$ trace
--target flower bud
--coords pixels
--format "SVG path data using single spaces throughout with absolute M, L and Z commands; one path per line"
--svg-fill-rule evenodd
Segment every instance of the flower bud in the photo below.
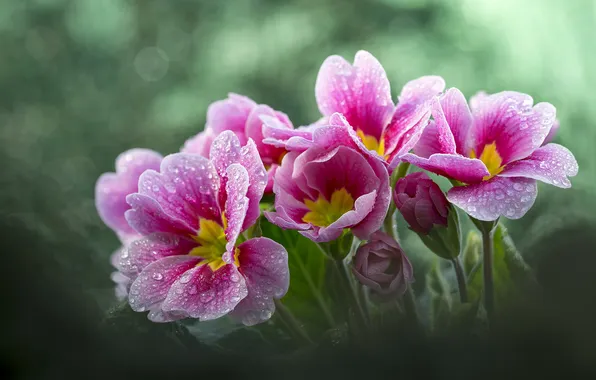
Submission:
M 400 212 L 412 230 L 420 234 L 428 234 L 432 229 L 434 225 L 447 226 L 448 222 L 449 204 L 445 196 L 439 186 L 430 179 L 426 173 L 422 172 L 417 172 L 409 174 L 405 177 L 398 180 L 395 186 L 393 197 L 397 208 Z
M 392 237 L 381 231 L 377 231 L 371 235 L 370 240 L 358 248 L 355 255 L 353 265 L 353 272 L 360 282 L 374 291 L 382 295 L 394 295 L 398 296 L 403 295 L 406 290 L 409 283 L 413 282 L 413 272 L 412 267 L 409 261 L 399 245 Z
M 397 181 L 393 195 L 396 206 L 412 230 L 417 233 L 427 247 L 440 257 L 447 259 L 452 259 L 458 256 L 460 251 L 460 240 L 459 219 L 456 211 L 451 205 L 438 185 L 423 172 L 412 173 Z

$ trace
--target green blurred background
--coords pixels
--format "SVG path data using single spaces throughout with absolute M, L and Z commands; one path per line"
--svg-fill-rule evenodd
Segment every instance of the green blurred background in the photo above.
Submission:
M 95 180 L 103 172 L 112 171 L 116 155 L 132 147 L 149 147 L 165 154 L 176 152 L 186 139 L 203 129 L 207 105 L 235 91 L 287 113 L 297 126 L 319 118 L 314 96 L 314 82 L 321 63 L 330 54 L 340 54 L 350 61 L 359 48 L 372 52 L 385 66 L 395 98 L 404 83 L 421 75 L 436 74 L 445 77 L 448 86 L 459 87 L 468 97 L 480 90 L 491 92 L 514 90 L 531 94 L 535 100 L 554 103 L 562 126 L 555 140 L 573 150 L 581 168 L 570 191 L 541 185 L 537 203 L 524 219 L 507 224 L 524 257 L 536 270 L 546 288 L 564 298 L 594 286 L 592 248 L 596 239 L 593 233 L 596 171 L 593 148 L 596 143 L 596 2 L 589 0 L 401 0 L 346 1 L 342 0 L 218 0 L 1 0 L 0 7 L 0 135 L 2 170 L 0 181 L 0 217 L 6 233 L 18 238 L 10 248 L 3 249 L 6 270 L 13 260 L 38 280 L 21 287 L 22 294 L 69 293 L 67 308 L 94 323 L 114 301 L 108 257 L 118 244 L 116 237 L 98 220 L 93 198 Z

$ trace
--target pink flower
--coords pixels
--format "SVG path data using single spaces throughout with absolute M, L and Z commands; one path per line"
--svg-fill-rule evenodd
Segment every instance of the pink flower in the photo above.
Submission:
M 185 153 L 193 153 L 208 157 L 212 142 L 219 133 L 229 130 L 235 133 L 242 145 L 246 143 L 249 138 L 253 139 L 262 160 L 268 172 L 269 181 L 265 191 L 272 192 L 272 178 L 286 151 L 284 149 L 263 143 L 262 125 L 261 116 L 265 115 L 275 118 L 279 123 L 280 129 L 293 129 L 292 123 L 284 113 L 277 111 L 266 105 L 258 105 L 252 100 L 247 97 L 236 94 L 230 93 L 227 99 L 217 101 L 211 104 L 207 111 L 207 120 L 205 130 L 192 138 L 186 141 L 181 151 Z
M 362 148 L 355 142 L 359 138 L 341 114 L 334 114 L 329 120 L 329 125 L 315 129 L 310 140 L 304 146 L 289 144 L 292 149 L 284 158 L 275 176 L 274 189 L 276 211 L 264 214 L 273 223 L 285 229 L 294 229 L 314 241 L 321 242 L 336 240 L 345 229 L 350 229 L 358 238 L 365 239 L 372 233 L 380 228 L 387 211 L 390 200 L 390 190 L 388 174 L 385 165 L 369 151 Z
M 365 51 L 360 51 L 356 54 L 353 66 L 341 57 L 336 55 L 328 57 L 324 62 L 317 77 L 315 92 L 319 109 L 324 116 L 324 120 L 335 113 L 342 113 L 359 137 L 357 143 L 364 148 L 372 151 L 389 164 L 390 172 L 398 165 L 400 156 L 412 149 L 429 120 L 431 99 L 443 91 L 445 86 L 444 80 L 437 76 L 425 76 L 407 83 L 401 91 L 398 104 L 394 105 L 391 94 L 390 85 L 384 69 L 374 56 Z M 264 131 L 266 142 L 281 146 L 291 139 L 295 141 L 310 140 L 309 130 L 283 131 L 276 131 L 284 126 L 269 122 Z
M 255 223 L 260 214 L 259 203 L 266 185 L 267 175 L 253 140 L 249 138 L 245 146 L 241 146 L 239 139 L 232 131 L 224 131 L 214 140 L 209 159 L 195 154 L 180 153 L 167 156 L 161 161 L 160 172 L 149 170 L 140 175 L 138 192 L 127 196 L 127 202 L 133 207 L 125 213 L 127 221 L 143 237 L 131 243 L 121 257 L 120 265 L 124 274 L 134 279 L 129 292 L 129 302 L 134 311 L 150 310 L 149 319 L 160 322 L 189 317 L 204 320 L 214 319 L 229 314 L 249 325 L 262 322 L 270 318 L 275 309 L 273 298 L 281 298 L 287 292 L 289 281 L 287 253 L 282 246 L 266 238 L 255 238 L 236 245 L 239 234 Z
M 572 153 L 563 146 L 551 143 L 541 146 L 555 124 L 555 109 L 550 103 L 539 103 L 533 106 L 533 99 L 528 95 L 515 92 L 505 92 L 489 95 L 481 93 L 470 99 L 471 112 L 462 93 L 454 87 L 434 101 L 432 113 L 434 119 L 426 129 L 412 153 L 404 155 L 402 159 L 424 169 L 461 182 L 465 185 L 453 187 L 447 194 L 448 200 L 479 220 L 490 221 L 502 216 L 512 219 L 521 218 L 534 203 L 537 193 L 536 179 L 563 188 L 569 188 L 571 184 L 567 177 L 575 176 L 578 171 L 578 165 Z
M 428 234 L 435 225 L 443 226 L 447 226 L 450 205 L 438 185 L 431 180 L 425 172 L 416 172 L 398 180 L 395 186 L 393 197 L 396 206 L 412 230 L 418 233 L 424 234 Z
M 392 237 L 381 231 L 377 231 L 371 237 L 369 241 L 358 248 L 354 257 L 353 272 L 356 277 L 361 283 L 377 293 L 384 295 L 393 295 L 400 296 L 404 294 L 408 285 L 414 281 L 413 276 L 413 269 L 407 257 L 397 242 Z
M 138 191 L 138 179 L 145 170 L 151 169 L 158 170 L 162 157 L 159 153 L 146 149 L 131 149 L 119 155 L 116 160 L 116 173 L 105 173 L 100 176 L 95 187 L 95 200 L 98 213 L 103 222 L 115 232 L 124 246 L 140 236 L 136 231 L 129 226 L 125 218 L 125 213 L 130 207 L 126 202 L 126 197 L 130 194 Z M 116 294 L 119 299 L 125 299 L 131 279 L 119 272 L 112 273 L 112 278 L 116 284 Z M 114 267 L 119 270 L 119 263 L 124 247 L 121 247 L 111 255 L 111 261 Z

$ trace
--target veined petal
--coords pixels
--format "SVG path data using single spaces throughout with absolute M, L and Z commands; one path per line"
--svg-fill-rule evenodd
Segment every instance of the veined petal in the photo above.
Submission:
M 261 115 L 260 118 L 263 123 L 262 127 L 262 131 L 264 138 L 262 143 L 278 148 L 282 148 L 288 151 L 305 151 L 312 143 L 312 133 L 320 125 L 305 126 L 294 129 L 289 129 L 286 124 L 285 124 L 277 118 L 266 115 Z
M 159 153 L 146 149 L 131 149 L 119 155 L 116 160 L 116 173 L 106 173 L 100 176 L 95 187 L 95 201 L 99 216 L 105 224 L 119 234 L 130 235 L 135 235 L 136 231 L 127 223 L 124 214 L 131 207 L 126 201 L 126 196 L 138 191 L 138 179 L 144 171 L 150 169 L 159 170 L 160 164 L 162 157 Z
M 455 179 L 461 182 L 468 183 L 474 183 L 481 182 L 483 178 L 490 175 L 486 166 L 480 159 L 474 159 L 455 154 L 434 154 L 427 158 L 419 157 L 413 154 L 409 153 L 402 156 L 402 160 L 423 169 L 448 178 Z
M 248 294 L 235 308 L 231 315 L 249 326 L 267 321 L 275 311 L 274 299 L 280 299 L 287 293 L 289 285 L 288 253 L 283 246 L 267 238 L 254 238 L 243 243 L 238 246 L 239 253 L 238 258 L 240 265 L 240 272 L 245 278 Z
M 270 107 L 266 105 L 258 105 L 251 112 L 246 122 L 246 137 L 253 139 L 264 164 L 270 165 L 279 163 L 280 158 L 286 150 L 285 149 L 264 143 L 263 126 L 262 116 L 268 116 L 277 119 L 281 123 L 277 124 L 291 130 L 293 127 L 287 116 L 280 112 L 275 111 Z
M 566 148 L 558 144 L 550 143 L 538 149 L 525 159 L 511 163 L 499 175 L 503 177 L 522 177 L 535 179 L 563 188 L 570 188 L 571 184 L 567 177 L 572 177 L 578 174 L 578 164 L 573 154 Z
M 388 122 L 394 107 L 391 97 L 390 85 L 382 65 L 369 53 L 365 51 L 360 51 L 356 54 L 353 66 L 341 57 L 337 56 L 330 56 L 324 62 L 319 72 L 315 87 L 315 92 L 320 111 L 324 115 L 328 116 L 336 112 L 342 113 L 353 127 L 360 130 L 365 134 L 380 140 L 385 126 Z
M 226 185 L 226 193 L 225 214 L 227 221 L 227 225 L 225 232 L 227 242 L 226 247 L 228 253 L 234 250 L 235 243 L 242 229 L 243 224 L 248 208 L 248 204 L 249 200 L 246 195 L 249 187 L 249 179 L 247 170 L 241 164 L 232 164 L 227 168 L 226 173 L 227 180 Z
M 197 154 L 204 157 L 208 158 L 210 150 L 212 143 L 216 136 L 216 135 L 211 128 L 207 128 L 196 135 L 190 138 L 186 141 L 181 149 L 181 153 L 186 153 Z
M 461 91 L 456 88 L 451 88 L 444 93 L 440 98 L 440 112 L 438 109 L 435 117 L 435 111 L 433 108 L 433 117 L 442 119 L 448 127 L 453 137 L 457 153 L 464 156 L 468 154 L 470 149 L 470 142 L 469 137 L 473 122 L 472 115 L 465 98 Z M 449 152 L 442 153 L 451 153 L 451 148 Z M 445 137 L 450 140 L 449 136 Z
M 241 144 L 245 144 L 247 140 L 245 133 L 245 125 L 249 115 L 253 108 L 256 107 L 256 103 L 249 98 L 241 95 L 230 93 L 227 99 L 214 102 L 208 107 L 206 128 L 212 128 L 216 135 L 224 131 L 233 131 L 238 137 Z
M 474 218 L 484 221 L 491 221 L 503 216 L 509 219 L 518 219 L 524 216 L 534 203 L 537 195 L 537 188 L 535 180 L 526 178 L 508 178 L 497 176 L 490 180 L 471 185 L 454 187 L 449 190 L 447 197 L 450 202 L 462 209 Z
M 225 315 L 234 309 L 239 302 L 248 295 L 245 279 L 238 271 L 234 264 L 228 264 L 213 272 L 208 264 L 196 266 L 177 278 L 171 287 L 161 307 L 165 312 L 183 312 L 192 318 L 197 318 L 202 321 L 216 319 Z
M 156 232 L 160 232 L 185 235 L 193 234 L 195 230 L 184 222 L 177 218 L 169 215 L 165 212 L 157 201 L 148 196 L 137 193 L 127 196 L 126 200 L 131 205 L 131 209 L 125 212 L 125 217 L 128 222 L 139 234 L 146 235 Z

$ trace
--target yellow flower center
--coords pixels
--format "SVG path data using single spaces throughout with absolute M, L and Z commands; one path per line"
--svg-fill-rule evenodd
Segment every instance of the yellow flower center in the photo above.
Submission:
M 316 201 L 305 199 L 304 203 L 310 211 L 302 218 L 304 222 L 320 227 L 325 227 L 330 225 L 341 217 L 345 213 L 353 209 L 354 205 L 354 199 L 345 188 L 333 192 L 330 201 L 326 200 L 321 194 Z
M 483 180 L 488 180 L 492 178 L 496 175 L 503 171 L 504 167 L 502 164 L 502 159 L 497 150 L 495 141 L 493 143 L 485 145 L 479 158 L 486 166 L 490 174 L 490 175 L 483 177 Z M 470 152 L 470 158 L 478 158 L 474 150 Z
M 208 264 L 213 271 L 215 271 L 227 264 L 221 259 L 226 250 L 226 245 L 227 241 L 225 235 L 225 226 L 227 225 L 227 221 L 224 215 L 222 213 L 223 226 L 212 220 L 201 218 L 199 221 L 199 231 L 196 236 L 192 236 L 193 240 L 200 244 L 200 246 L 193 248 L 188 255 L 202 257 L 204 259 L 197 264 L 198 265 Z M 236 247 L 234 258 L 236 266 L 239 266 L 238 257 L 239 250 Z
M 379 142 L 374 136 L 369 135 L 365 135 L 361 129 L 357 129 L 357 134 L 360 138 L 367 149 L 371 151 L 377 152 L 380 156 L 384 156 L 385 151 L 384 140 L 382 137 Z

